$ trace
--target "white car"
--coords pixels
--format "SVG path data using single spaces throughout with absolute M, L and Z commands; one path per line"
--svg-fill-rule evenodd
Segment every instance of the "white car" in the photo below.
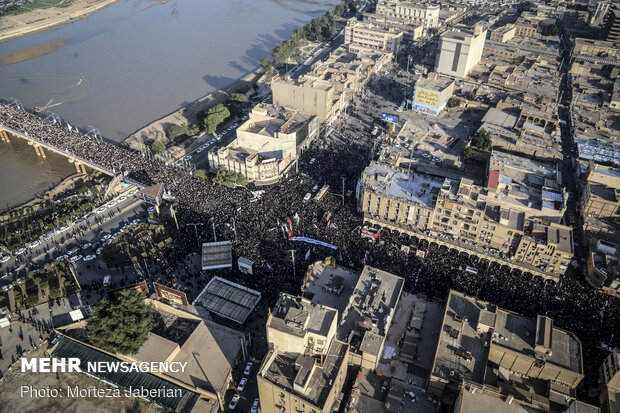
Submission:
M 136 219 L 138 218 L 134 219 L 131 223 L 132 225 L 136 224 L 140 222 L 140 219 Z
M 96 254 L 99 255 L 100 255 L 103 250 L 103 247 L 99 247 L 96 251 Z
M 66 257 L 65 255 L 62 255 L 58 257 L 54 260 L 57 262 L 63 261 Z
M 192 157 L 191 155 L 187 155 L 183 158 L 184 161 L 188 161 L 193 158 Z
M 98 214 L 102 214 L 100 213 L 106 212 L 104 211 L 108 208 L 105 206 L 103 206 L 99 208 L 96 210 L 97 215 Z
M 199 147 L 196 151 L 196 153 L 201 153 L 204 149 L 205 148 Z
M 10 290 L 11 288 L 12 290 L 12 284 L 8 284 L 3 286 L 2 286 L 1 290 L 4 292 L 6 292 Z
M 147 211 L 150 215 L 151 214 L 155 212 L 155 207 L 151 206 L 152 207 L 148 207 Z
M 49 232 L 42 236 L 42 240 L 46 241 L 50 239 L 54 236 L 54 231 L 49 231 Z
M 74 262 L 78 261 L 84 257 L 80 254 L 78 255 L 72 256 L 69 260 L 70 262 Z
M 110 208 L 116 205 L 117 203 L 116 199 L 111 201 L 105 206 L 108 208 Z
M 78 253 L 79 249 L 80 248 L 76 247 L 66 253 L 69 255 L 74 255 Z
M 5 255 L 0 258 L 0 263 L 4 263 L 10 260 L 11 257 L 9 255 Z
M 25 247 L 21 247 L 19 248 L 15 251 L 14 252 L 13 254 L 16 256 L 18 256 L 24 253 L 25 251 L 26 253 L 26 249 Z
M 104 242 L 111 238 L 112 235 L 110 234 L 106 234 L 102 237 L 101 241 Z
M 121 236 L 121 232 L 120 231 L 115 233 L 114 233 L 112 237 L 115 238 L 117 238 L 120 234 Z
M 126 196 L 122 196 L 118 198 L 117 202 L 122 202 L 126 200 L 127 198 Z
M 66 224 L 62 225 L 62 226 L 58 228 L 57 232 L 60 233 L 64 232 L 69 229 L 69 226 Z
M 252 362 L 248 362 L 244 370 L 244 375 L 249 375 L 251 372 L 253 365 L 253 363 Z
M 235 394 L 232 398 L 231 401 L 228 406 L 230 410 L 234 410 L 236 407 L 238 403 L 240 398 L 239 394 Z
M 40 245 L 42 243 L 38 240 L 37 240 L 30 242 L 28 245 L 29 248 L 34 248 Z
M 93 254 L 89 255 L 88 255 L 83 258 L 83 261 L 90 261 L 95 259 L 96 257 L 96 255 L 91 255 Z
M 255 398 L 251 408 L 250 413 L 258 413 L 259 405 L 260 403 L 259 398 Z
M 242 118 L 243 120 L 247 120 L 248 119 L 248 115 L 244 115 Z
M 84 250 L 89 248 L 93 245 L 90 243 L 86 243 L 80 247 Z
M 243 377 L 240 381 L 237 387 L 237 391 L 240 392 L 242 392 L 244 389 L 247 383 L 247 378 Z

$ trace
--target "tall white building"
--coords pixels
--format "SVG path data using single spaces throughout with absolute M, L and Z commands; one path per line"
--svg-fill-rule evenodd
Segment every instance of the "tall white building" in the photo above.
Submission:
M 481 25 L 476 25 L 473 31 L 469 30 L 449 31 L 445 32 L 441 35 L 435 65 L 435 71 L 442 74 L 458 78 L 462 78 L 466 77 L 474 66 L 480 62 L 484 47 L 487 31 L 485 27 Z
M 440 6 L 436 4 L 418 2 L 391 0 L 379 0 L 376 7 L 376 13 L 390 17 L 402 19 L 422 25 L 425 28 L 434 28 L 439 26 L 439 18 Z

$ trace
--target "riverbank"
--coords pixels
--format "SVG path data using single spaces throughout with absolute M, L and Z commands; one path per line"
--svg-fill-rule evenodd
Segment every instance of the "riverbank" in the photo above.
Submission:
M 208 110 L 211 107 L 224 102 L 230 97 L 230 95 L 255 84 L 258 79 L 262 76 L 263 68 L 258 68 L 224 88 L 212 92 L 169 114 L 149 124 L 135 132 L 125 139 L 122 143 L 132 148 L 139 149 L 144 143 L 156 140 L 166 140 L 166 135 L 165 131 L 172 125 L 179 125 L 183 124 L 190 125 L 197 123 L 197 116 L 200 112 Z
M 19 14 L 14 14 L 4 15 L 0 17 L 0 42 L 28 35 L 60 25 L 72 22 L 85 17 L 117 2 L 119 0 L 78 0 L 66 7 L 59 7 L 41 8 Z
M 49 53 L 67 44 L 67 39 L 57 39 L 42 43 L 12 52 L 0 55 L 0 67 L 11 64 L 13 64 L 39 57 Z

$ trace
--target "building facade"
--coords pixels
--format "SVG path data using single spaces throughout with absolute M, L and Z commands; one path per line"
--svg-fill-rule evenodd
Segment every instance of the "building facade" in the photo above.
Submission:
M 392 53 L 395 56 L 398 52 L 399 47 L 402 41 L 403 33 L 395 28 L 388 28 L 376 25 L 372 23 L 348 20 L 345 29 L 345 38 L 344 42 L 348 47 L 351 52 L 374 51 L 384 51 Z
M 442 74 L 458 78 L 465 78 L 473 68 L 480 62 L 484 48 L 487 30 L 484 26 L 479 25 L 474 27 L 473 31 L 466 30 L 456 31 L 448 31 L 443 33 L 440 38 L 435 66 L 435 71 Z
M 455 83 L 452 79 L 432 73 L 425 79 L 420 79 L 415 83 L 413 110 L 435 116 L 439 116 L 446 106 L 449 99 L 453 96 Z
M 413 2 L 393 0 L 380 0 L 376 6 L 376 13 L 390 17 L 394 17 L 414 22 L 421 25 L 425 28 L 435 28 L 439 26 L 439 20 L 440 6 L 435 4 Z

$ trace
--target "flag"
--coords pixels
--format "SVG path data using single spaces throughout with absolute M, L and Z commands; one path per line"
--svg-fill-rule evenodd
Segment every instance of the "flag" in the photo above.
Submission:
M 292 228 L 292 223 L 291 219 L 287 217 L 287 223 L 290 225 L 288 226 Z
M 67 128 L 68 126 L 69 131 L 72 131 L 72 129 L 71 125 L 67 123 Z
M 306 254 L 305 257 L 306 262 L 308 259 L 309 259 L 311 250 L 309 249 Z
M 296 225 L 299 225 L 300 222 L 300 218 L 297 212 L 294 217 L 295 219 Z

